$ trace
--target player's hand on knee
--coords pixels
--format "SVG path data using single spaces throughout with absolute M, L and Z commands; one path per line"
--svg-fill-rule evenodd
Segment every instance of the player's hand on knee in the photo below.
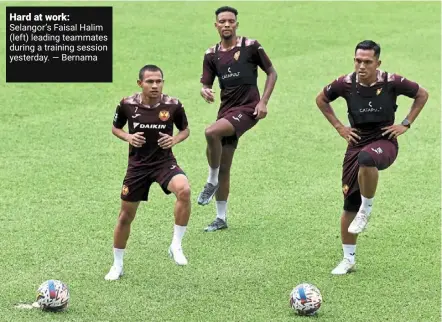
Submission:
M 214 92 L 213 90 L 209 88 L 204 88 L 203 86 L 200 93 L 202 97 L 203 97 L 205 101 L 209 103 L 213 103 L 214 101 Z
M 388 139 L 396 138 L 400 135 L 404 133 L 408 130 L 408 127 L 405 126 L 401 124 L 397 125 L 393 125 L 386 127 L 385 127 L 381 129 L 386 131 L 382 133 L 382 136 L 385 136 L 389 134 Z
M 142 132 L 138 132 L 134 134 L 132 134 L 130 135 L 128 140 L 129 144 L 130 144 L 135 147 L 140 147 L 147 142 L 146 141 L 146 140 L 143 134 L 145 134 Z
M 160 138 L 158 141 L 158 145 L 163 149 L 167 149 L 172 148 L 175 144 L 175 142 L 174 137 L 170 136 L 170 135 L 159 132 Z
M 343 126 L 341 126 L 337 128 L 338 133 L 349 143 L 355 143 L 355 144 L 361 139 L 359 135 L 357 133 L 357 129 L 356 129 L 349 127 Z

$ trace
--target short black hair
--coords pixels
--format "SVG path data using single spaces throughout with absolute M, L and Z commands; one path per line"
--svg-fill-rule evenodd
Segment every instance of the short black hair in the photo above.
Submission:
M 367 50 L 373 50 L 376 57 L 379 59 L 381 51 L 380 45 L 375 42 L 371 40 L 364 40 L 357 44 L 356 48 L 355 49 L 355 54 L 358 49 Z
M 154 65 L 146 65 L 140 69 L 139 74 L 139 80 L 143 80 L 144 74 L 147 71 L 151 71 L 153 72 L 158 71 L 160 72 L 162 77 L 164 77 L 163 72 L 158 66 Z
M 229 6 L 224 6 L 219 8 L 215 11 L 216 18 L 220 13 L 225 12 L 230 12 L 234 14 L 236 18 L 238 16 L 238 12 L 237 9 L 234 8 Z

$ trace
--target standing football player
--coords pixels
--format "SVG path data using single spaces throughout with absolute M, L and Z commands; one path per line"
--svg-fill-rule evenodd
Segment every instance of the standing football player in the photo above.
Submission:
M 354 65 L 355 71 L 340 77 L 325 87 L 318 95 L 316 99 L 317 105 L 323 114 L 340 135 L 347 141 L 348 145 L 343 162 L 342 185 L 344 200 L 343 213 L 341 217 L 341 235 L 344 258 L 331 273 L 335 275 L 345 274 L 352 271 L 355 267 L 355 260 L 357 236 L 365 229 L 371 214 L 378 181 L 379 171 L 385 170 L 393 164 L 398 154 L 398 144 L 397 137 L 409 130 L 429 98 L 427 91 L 416 83 L 400 75 L 379 70 L 381 64 L 380 55 L 381 50 L 378 44 L 370 40 L 366 40 L 359 43 L 355 48 Z M 342 96 L 346 101 L 350 126 L 346 126 L 339 121 L 329 103 Z M 404 95 L 414 100 L 409 112 L 399 124 L 395 124 L 395 114 L 397 109 L 396 100 L 399 95 Z
M 184 172 L 180 168 L 172 152 L 172 147 L 186 139 L 189 135 L 189 130 L 186 114 L 182 104 L 178 99 L 162 93 L 164 82 L 162 69 L 154 65 L 146 65 L 139 71 L 139 78 L 137 82 L 142 91 L 126 98 L 122 99 L 117 107 L 113 122 L 112 133 L 121 140 L 129 143 L 129 155 L 127 172 L 123 182 L 121 193 L 121 207 L 117 224 L 114 231 L 114 243 L 113 248 L 114 262 L 109 272 L 105 277 L 106 280 L 118 280 L 123 274 L 123 258 L 130 232 L 131 224 L 134 219 L 140 202 L 148 200 L 149 189 L 153 182 L 157 182 L 166 194 L 173 193 L 176 197 L 174 212 L 175 222 L 172 241 L 169 250 L 169 254 L 178 265 L 187 265 L 187 260 L 182 251 L 182 240 L 185 233 L 191 211 L 190 192 L 189 182 Z M 173 136 L 174 125 L 178 128 L 179 132 Z M 128 123 L 128 133 L 122 129 Z
M 203 61 L 203 73 L 200 81 L 203 85 L 200 93 L 206 102 L 213 103 L 215 100 L 212 88 L 215 78 L 218 77 L 221 93 L 221 101 L 216 122 L 206 128 L 205 133 L 207 144 L 206 152 L 209 168 L 209 175 L 203 189 L 198 198 L 198 205 L 207 205 L 215 195 L 217 214 L 215 220 L 205 228 L 205 231 L 214 231 L 227 228 L 227 202 L 229 194 L 230 180 L 230 171 L 235 150 L 237 147 L 239 138 L 267 115 L 267 105 L 277 80 L 277 73 L 259 41 L 236 35 L 236 31 L 239 25 L 237 19 L 238 11 L 230 7 L 221 7 L 215 11 L 216 19 L 215 25 L 222 41 L 206 50 Z M 266 73 L 267 77 L 263 94 L 261 98 L 257 84 L 258 67 Z

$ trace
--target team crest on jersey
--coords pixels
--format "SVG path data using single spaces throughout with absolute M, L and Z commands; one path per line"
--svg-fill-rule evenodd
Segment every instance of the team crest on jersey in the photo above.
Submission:
M 236 61 L 239 59 L 240 55 L 240 51 L 239 51 L 235 52 L 235 53 L 233 57 Z
M 376 94 L 377 95 L 378 95 L 382 92 L 382 88 L 378 88 L 380 89 L 377 89 Z
M 122 190 L 122 195 L 126 196 L 129 192 L 129 188 L 125 185 L 123 185 Z
M 344 184 L 342 190 L 345 195 L 348 193 L 349 187 L 347 184 Z
M 160 110 L 159 117 L 161 121 L 167 121 L 170 117 L 170 113 L 168 111 L 164 110 L 162 110 L 161 112 Z

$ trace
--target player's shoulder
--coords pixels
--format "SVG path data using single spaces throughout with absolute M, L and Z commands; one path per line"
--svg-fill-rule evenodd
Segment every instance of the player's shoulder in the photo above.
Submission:
M 139 103 L 139 100 L 141 93 L 137 93 L 139 92 L 135 93 L 131 94 L 133 95 L 123 97 L 120 102 L 120 105 L 124 105 L 137 104 Z
M 399 81 L 403 81 L 405 78 L 402 76 L 396 73 L 392 72 L 390 72 L 378 69 L 377 72 L 377 77 L 376 82 L 380 84 L 384 83 L 386 78 L 387 80 L 387 82 L 390 83 Z
M 377 77 L 376 82 L 381 83 L 383 83 L 385 79 L 385 76 L 387 76 L 387 82 L 393 82 L 396 80 L 403 78 L 401 75 L 395 73 L 391 73 L 386 71 L 381 70 L 377 70 Z M 352 81 L 352 77 L 354 73 L 355 72 L 351 72 L 337 77 L 335 81 L 350 84 Z
M 180 100 L 179 98 L 171 96 L 167 94 L 162 94 L 161 103 L 167 105 L 174 105 L 179 107 L 183 105 Z
M 251 46 L 259 46 L 260 44 L 258 40 L 253 38 L 250 38 L 246 36 L 244 36 L 239 39 L 239 43 L 243 42 L 242 41 L 242 39 L 243 37 L 245 41 L 245 45 L 246 47 Z
M 387 82 L 403 81 L 406 78 L 401 75 L 397 73 L 392 72 L 380 71 L 380 73 L 379 77 L 382 82 L 384 81 L 386 74 L 387 76 Z
M 251 38 L 244 36 L 240 36 L 237 38 L 237 42 L 236 47 L 240 47 L 244 38 L 245 42 L 245 46 L 247 47 L 254 46 L 260 47 L 261 46 L 258 40 L 253 38 Z M 219 46 L 219 43 L 216 43 L 208 48 L 205 52 L 205 55 L 214 55 L 216 50 L 216 47 Z
M 254 50 L 263 49 L 262 45 L 261 44 L 257 39 L 253 38 L 251 38 L 244 36 L 245 37 L 241 37 L 241 39 L 238 40 L 238 47 L 241 46 L 242 38 L 244 38 L 245 40 L 245 45 L 246 49 L 248 47 L 253 49 Z
M 216 46 L 219 44 L 216 44 L 210 47 L 205 51 L 205 55 L 208 55 L 215 54 L 215 52 Z
M 352 82 L 352 76 L 354 72 L 349 72 L 351 73 L 343 74 L 341 75 L 336 78 L 333 82 L 341 83 L 345 83 L 348 84 Z

